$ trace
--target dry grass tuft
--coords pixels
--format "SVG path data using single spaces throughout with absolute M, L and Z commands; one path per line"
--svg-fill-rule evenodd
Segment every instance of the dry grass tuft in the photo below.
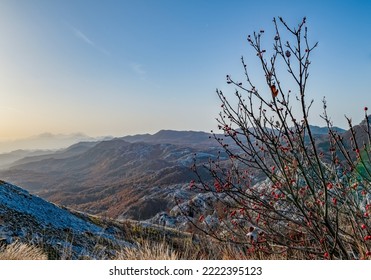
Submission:
M 179 260 L 179 255 L 176 251 L 172 249 L 164 242 L 152 242 L 145 239 L 141 244 L 137 243 L 137 248 L 122 248 L 124 249 L 118 253 L 117 259 L 122 260 Z
M 17 242 L 15 242 L 7 246 L 1 246 L 0 249 L 0 260 L 47 260 L 48 258 L 46 254 L 39 248 L 35 246 L 29 245 L 23 243 Z

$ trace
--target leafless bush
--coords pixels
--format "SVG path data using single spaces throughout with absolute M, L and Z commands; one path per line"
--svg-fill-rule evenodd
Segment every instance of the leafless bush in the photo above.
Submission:
M 281 18 L 273 20 L 274 28 L 273 47 L 271 51 L 264 48 L 262 42 L 264 31 L 255 32 L 246 39 L 256 54 L 263 71 L 264 86 L 259 88 L 250 76 L 251 71 L 242 56 L 241 60 L 245 78 L 244 82 L 238 81 L 227 75 L 227 83 L 235 87 L 235 95 L 224 94 L 220 89 L 216 91 L 221 103 L 221 111 L 217 121 L 225 136 L 221 138 L 215 135 L 215 139 L 220 142 L 228 158 L 213 160 L 203 167 L 208 169 L 213 178 L 213 183 L 199 176 L 199 180 L 190 184 L 194 188 L 199 188 L 200 192 L 212 192 L 217 198 L 214 215 L 218 221 L 217 229 L 206 221 L 206 217 L 200 216 L 198 222 L 192 221 L 199 229 L 219 240 L 226 240 L 247 246 L 247 250 L 263 252 L 267 255 L 281 253 L 293 258 L 297 257 L 311 259 L 352 259 L 367 258 L 371 253 L 371 225 L 369 217 L 371 209 L 370 183 L 371 179 L 370 156 L 371 140 L 366 107 L 364 126 L 353 126 L 349 118 L 349 131 L 343 135 L 334 129 L 326 110 L 326 100 L 323 101 L 324 111 L 322 117 L 328 128 L 328 136 L 321 146 L 313 133 L 309 121 L 309 115 L 313 100 L 307 102 L 306 91 L 312 54 L 318 43 L 310 44 L 305 17 L 296 28 L 292 28 Z M 196 174 L 200 174 L 201 168 L 195 163 Z M 267 178 L 256 184 L 256 177 Z

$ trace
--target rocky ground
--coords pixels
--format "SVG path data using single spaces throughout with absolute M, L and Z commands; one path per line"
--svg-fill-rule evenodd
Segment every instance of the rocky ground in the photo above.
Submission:
M 1 181 L 0 188 L 0 241 L 4 244 L 9 244 L 18 241 L 30 244 L 41 246 L 49 253 L 49 258 L 68 259 L 75 259 L 79 258 L 94 259 L 104 259 L 111 258 L 117 249 L 133 245 L 125 240 L 122 234 L 122 229 L 112 226 L 108 227 L 99 223 L 99 219 L 94 220 L 92 216 L 87 215 L 71 211 L 48 202 L 36 196 L 30 194 L 26 191 L 13 185 Z

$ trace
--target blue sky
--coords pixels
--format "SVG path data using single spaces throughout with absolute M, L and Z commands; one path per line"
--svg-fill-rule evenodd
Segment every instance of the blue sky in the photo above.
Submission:
M 319 41 L 319 46 L 313 54 L 307 97 L 315 99 L 311 119 L 315 125 L 324 125 L 319 117 L 322 97 L 326 96 L 330 113 L 335 125 L 346 127 L 345 114 L 353 118 L 355 123 L 362 120 L 364 106 L 371 106 L 369 85 L 371 74 L 371 1 L 240 1 L 120 0 L 95 1 L 71 0 L 1 0 L 0 5 L 0 106 L 2 117 L 0 124 L 0 139 L 12 139 L 25 137 L 45 132 L 60 133 L 82 132 L 92 136 L 107 135 L 117 136 L 140 133 L 153 133 L 161 129 L 194 130 L 208 131 L 217 127 L 216 120 L 220 106 L 214 90 L 220 88 L 233 94 L 235 88 L 226 86 L 225 75 L 242 76 L 240 57 L 244 55 L 251 69 L 257 68 L 256 57 L 246 41 L 247 35 L 261 29 L 273 32 L 272 18 L 280 15 L 291 25 L 297 25 L 303 16 L 307 17 L 310 41 Z M 264 39 L 269 50 L 272 43 L 268 37 Z

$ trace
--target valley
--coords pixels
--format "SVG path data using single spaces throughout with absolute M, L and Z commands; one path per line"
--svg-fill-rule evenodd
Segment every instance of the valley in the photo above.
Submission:
M 118 138 L 110 140 L 93 142 L 81 142 L 53 153 L 25 157 L 14 162 L 11 167 L 6 170 L 1 171 L 0 176 L 5 180 L 18 185 L 50 201 L 93 214 L 114 218 L 126 218 L 144 220 L 154 217 L 157 213 L 171 209 L 174 205 L 174 194 L 179 190 L 187 190 L 190 181 L 196 179 L 191 167 L 195 158 L 199 164 L 206 163 L 209 159 L 216 158 L 221 150 L 216 141 L 208 137 L 212 136 L 202 132 L 189 132 L 161 131 L 153 135 L 142 135 Z

